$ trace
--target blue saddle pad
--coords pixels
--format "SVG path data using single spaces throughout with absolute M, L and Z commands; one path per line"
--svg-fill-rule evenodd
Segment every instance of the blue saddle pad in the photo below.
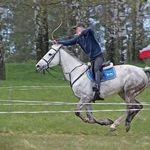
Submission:
M 116 76 L 116 72 L 114 67 L 110 68 L 102 70 L 102 80 L 100 81 L 104 81 L 114 79 Z M 91 70 L 89 68 L 86 72 L 86 73 L 88 77 L 91 81 L 94 81 L 94 76 Z

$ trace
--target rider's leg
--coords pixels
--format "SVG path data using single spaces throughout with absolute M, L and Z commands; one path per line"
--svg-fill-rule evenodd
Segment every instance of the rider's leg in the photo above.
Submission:
M 100 90 L 101 76 L 101 70 L 103 62 L 104 61 L 103 56 L 101 56 L 97 57 L 94 61 L 94 66 L 93 70 L 94 68 L 95 78 L 95 87 L 94 85 L 93 89 L 95 92 L 95 98 L 94 99 L 98 98 L 98 95 L 100 95 Z M 104 98 L 100 98 L 98 99 L 102 99 Z

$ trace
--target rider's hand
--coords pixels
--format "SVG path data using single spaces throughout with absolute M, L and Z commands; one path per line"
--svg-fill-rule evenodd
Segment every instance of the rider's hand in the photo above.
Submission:
M 55 39 L 54 41 L 53 39 L 52 44 L 58 44 L 58 43 Z

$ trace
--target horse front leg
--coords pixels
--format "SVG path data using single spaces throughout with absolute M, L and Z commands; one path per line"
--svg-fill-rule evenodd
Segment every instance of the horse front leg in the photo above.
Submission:
M 77 116 L 83 121 L 87 123 L 96 123 L 100 125 L 109 125 L 113 124 L 113 121 L 111 119 L 107 118 L 102 119 L 98 120 L 94 118 L 92 111 L 92 107 L 90 103 L 89 105 L 89 100 L 81 99 L 80 99 L 79 103 L 78 103 L 75 111 L 75 115 Z M 86 113 L 87 117 L 84 117 L 81 113 L 81 112 L 83 108 L 84 106 L 86 110 Z
M 92 105 L 91 104 L 87 104 L 85 105 L 87 117 L 88 121 L 88 123 L 96 123 L 100 125 L 110 125 L 114 122 L 110 119 L 108 118 L 106 118 L 98 120 L 95 118 L 94 117 L 92 111 Z
M 96 123 L 96 119 L 94 118 L 92 110 L 93 110 L 92 107 L 92 105 L 90 104 L 86 104 L 85 106 L 87 118 L 87 122 L 92 124 L 95 123 Z
M 87 123 L 87 118 L 84 117 L 81 113 L 82 110 L 85 105 L 85 103 L 88 103 L 82 100 L 84 99 L 80 99 L 80 101 L 79 101 L 75 110 L 75 115 L 81 119 L 82 121 Z

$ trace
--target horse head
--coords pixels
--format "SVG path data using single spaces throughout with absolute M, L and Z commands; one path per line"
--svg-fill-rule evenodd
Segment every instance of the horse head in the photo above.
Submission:
M 61 45 L 55 44 L 56 45 L 52 45 L 52 47 L 50 49 L 43 57 L 36 65 L 36 67 L 35 65 L 37 71 L 42 71 L 46 69 L 50 68 L 59 64 L 60 60 L 60 54 L 59 54 L 61 47 Z

